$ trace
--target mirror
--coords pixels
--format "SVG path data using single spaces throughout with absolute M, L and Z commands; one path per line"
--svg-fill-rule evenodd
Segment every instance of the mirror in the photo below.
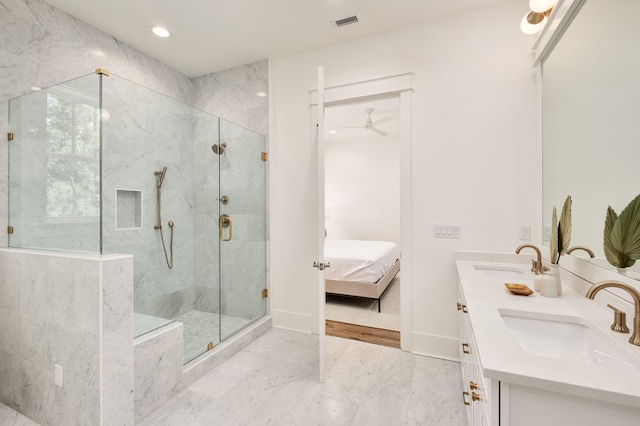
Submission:
M 589 259 L 585 251 L 576 251 L 570 254 L 612 270 L 616 269 L 605 260 L 603 248 L 603 234 L 606 212 L 609 205 L 619 214 L 633 198 L 640 194 L 640 49 L 638 45 L 640 38 L 640 0 L 584 0 L 575 18 L 543 64 L 543 226 L 549 230 L 553 205 L 560 212 L 565 197 L 570 194 L 573 200 L 571 245 L 587 246 L 595 253 L 595 259 Z M 640 272 L 640 260 L 630 269 Z M 549 245 L 548 237 L 545 231 L 544 244 Z

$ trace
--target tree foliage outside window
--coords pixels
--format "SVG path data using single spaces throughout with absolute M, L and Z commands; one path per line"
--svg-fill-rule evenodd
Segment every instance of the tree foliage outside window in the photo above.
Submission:
M 47 97 L 47 124 L 48 146 L 47 175 L 47 193 L 46 198 L 47 216 L 51 218 L 69 218 L 98 217 L 100 213 L 100 145 L 99 141 L 100 117 L 100 110 L 97 105 L 91 103 L 87 100 L 65 94 L 49 93 Z

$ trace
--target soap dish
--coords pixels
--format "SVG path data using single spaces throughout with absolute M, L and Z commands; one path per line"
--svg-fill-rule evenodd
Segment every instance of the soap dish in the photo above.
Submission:
M 520 295 L 527 296 L 534 293 L 527 285 L 521 284 L 505 283 L 505 285 L 509 290 L 512 293 L 516 295 Z

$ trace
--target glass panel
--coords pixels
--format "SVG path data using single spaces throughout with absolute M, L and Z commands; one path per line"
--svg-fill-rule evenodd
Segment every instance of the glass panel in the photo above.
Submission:
M 218 344 L 220 340 L 217 227 L 216 223 L 217 209 L 218 172 L 211 146 L 217 142 L 218 118 L 114 75 L 104 79 L 103 96 L 104 121 L 103 130 L 103 245 L 105 253 L 128 253 L 134 255 L 134 334 L 138 336 L 174 321 L 182 321 L 184 334 L 184 363 L 188 362 L 207 351 L 210 343 Z M 132 214 L 139 210 L 142 216 L 139 220 L 133 217 L 136 226 L 118 226 L 123 210 L 128 208 Z M 141 194 L 140 208 L 135 204 L 121 194 Z
M 222 229 L 222 237 L 220 241 L 221 293 L 221 331 L 223 340 L 266 313 L 266 300 L 262 296 L 262 291 L 266 285 L 266 187 L 266 162 L 262 160 L 261 155 L 265 150 L 265 137 L 249 130 L 221 119 L 220 124 L 221 135 L 220 139 L 226 146 L 223 154 L 219 156 L 220 162 L 220 195 L 228 197 L 228 204 L 220 204 L 220 213 L 229 215 L 229 226 Z
M 15 139 L 10 143 L 9 213 L 15 233 L 10 236 L 10 246 L 87 252 L 132 254 L 134 265 L 134 335 L 139 336 L 177 320 L 184 324 L 184 363 L 191 361 L 266 312 L 266 303 L 262 296 L 266 280 L 266 221 L 265 162 L 260 158 L 265 146 L 265 137 L 201 111 L 119 77 L 90 75 L 10 101 L 10 127 Z M 229 215 L 228 227 L 223 229 L 222 241 L 218 224 L 220 213 Z M 229 204 L 220 204 L 222 194 L 229 198 Z
M 14 227 L 14 234 L 10 234 L 9 243 L 10 247 L 31 248 L 100 253 L 100 75 L 91 74 L 49 88 L 13 99 L 9 101 L 10 127 L 15 139 L 9 144 L 9 211 L 10 225 Z

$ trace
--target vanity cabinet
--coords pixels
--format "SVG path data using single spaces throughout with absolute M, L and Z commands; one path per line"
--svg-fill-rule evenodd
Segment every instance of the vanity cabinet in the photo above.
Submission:
M 459 350 L 463 380 L 461 402 L 465 406 L 469 426 L 512 426 L 567 425 L 596 426 L 611 424 L 618 426 L 640 426 L 640 406 L 628 400 L 624 395 L 612 393 L 608 396 L 600 397 L 595 395 L 601 386 L 606 388 L 610 384 L 593 385 L 593 389 L 588 387 L 578 388 L 555 378 L 550 373 L 555 364 L 546 364 L 524 353 L 513 352 L 500 337 L 501 330 L 490 326 L 491 332 L 487 333 L 487 312 L 516 302 L 521 309 L 524 303 L 534 303 L 539 310 L 544 302 L 554 303 L 553 308 L 559 310 L 563 299 L 505 299 L 504 288 L 483 282 L 469 283 L 459 280 L 458 312 L 460 345 Z M 525 374 L 514 373 L 505 362 L 504 353 L 509 353 L 509 360 L 517 359 L 519 363 L 526 367 Z M 608 371 L 619 380 L 625 380 L 632 384 L 637 382 L 638 374 L 632 371 L 622 376 L 615 372 L 616 367 L 611 367 Z M 581 376 L 591 377 L 595 366 L 587 365 Z M 468 291 L 471 299 L 469 305 L 464 292 L 465 287 Z M 505 376 L 506 380 L 490 376 L 497 374 Z M 481 355 L 488 357 L 484 368 Z M 487 300 L 496 305 L 490 308 L 487 304 Z M 496 364 L 495 356 L 502 360 Z M 570 300 L 571 295 L 567 295 L 564 300 Z M 474 322 L 477 328 L 474 334 Z
M 480 360 L 464 295 L 460 287 L 459 296 L 459 301 L 457 305 L 459 320 L 460 347 L 459 348 L 461 363 L 463 384 L 462 397 L 463 404 L 465 405 L 467 416 L 469 426 L 491 426 L 491 404 L 492 400 L 491 393 L 491 380 L 484 377 Z

